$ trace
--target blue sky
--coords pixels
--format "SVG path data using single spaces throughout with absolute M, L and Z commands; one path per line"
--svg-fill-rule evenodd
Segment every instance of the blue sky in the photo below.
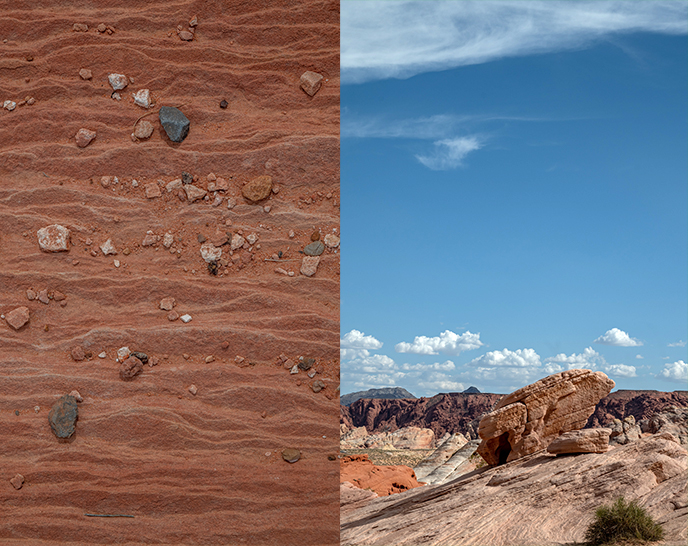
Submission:
M 688 193 L 688 3 L 680 0 L 645 2 L 486 1 L 368 2 L 341 1 L 342 103 L 341 126 L 342 193 L 341 358 L 342 393 L 386 386 L 402 386 L 418 396 L 460 391 L 474 384 L 483 392 L 507 392 L 570 367 L 605 371 L 621 389 L 688 389 Z

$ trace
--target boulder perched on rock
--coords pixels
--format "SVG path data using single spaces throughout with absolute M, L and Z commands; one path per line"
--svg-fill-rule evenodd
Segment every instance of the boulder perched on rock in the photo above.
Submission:
M 162 106 L 159 111 L 159 120 L 170 140 L 174 142 L 182 142 L 188 134 L 190 125 L 190 121 L 179 109 L 172 107 Z
M 634 416 L 630 415 L 622 420 L 616 418 L 609 426 L 611 430 L 610 442 L 614 444 L 623 445 L 640 439 L 642 433 L 640 426 L 636 422 Z
M 484 416 L 480 422 L 478 433 L 482 441 L 477 451 L 489 465 L 493 465 L 505 463 L 546 448 L 550 442 L 565 432 L 581 429 L 595 409 L 597 402 L 611 391 L 616 384 L 603 373 L 579 369 L 575 369 L 554 374 L 516 391 L 500 400 L 493 411 Z
M 609 438 L 612 431 L 608 428 L 597 428 L 566 432 L 551 442 L 547 449 L 548 452 L 555 454 L 588 453 L 605 453 L 609 447 Z
M 50 426 L 54 434 L 59 438 L 68 438 L 72 436 L 75 431 L 75 424 L 78 417 L 78 413 L 77 402 L 73 395 L 64 395 L 54 404 L 49 413 L 49 420 Z

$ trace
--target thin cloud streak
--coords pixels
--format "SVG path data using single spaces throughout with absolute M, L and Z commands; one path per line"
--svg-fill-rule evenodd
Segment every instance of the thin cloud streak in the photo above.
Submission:
M 619 35 L 635 32 L 649 32 L 678 35 L 688 32 L 685 22 L 688 12 L 688 3 L 671 0 L 646 2 L 612 1 L 550 1 L 481 0 L 459 2 L 399 1 L 341 2 L 341 58 L 342 84 L 349 84 L 389 78 L 406 78 L 422 73 L 493 61 L 500 58 L 586 48 Z

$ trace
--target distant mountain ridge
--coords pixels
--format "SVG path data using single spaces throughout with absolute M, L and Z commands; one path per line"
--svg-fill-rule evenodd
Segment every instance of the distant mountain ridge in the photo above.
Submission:
M 364 391 L 359 391 L 352 393 L 346 394 L 340 397 L 340 404 L 344 406 L 348 406 L 360 399 L 389 399 L 393 400 L 398 399 L 414 399 L 418 398 L 405 389 L 400 387 L 389 387 L 387 388 L 371 389 Z

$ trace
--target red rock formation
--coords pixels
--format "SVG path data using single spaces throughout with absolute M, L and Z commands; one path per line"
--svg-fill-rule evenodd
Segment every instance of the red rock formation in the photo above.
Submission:
M 403 465 L 391 466 L 377 466 L 370 461 L 367 454 L 342 457 L 340 467 L 340 483 L 348 482 L 361 489 L 370 489 L 380 496 L 385 496 L 409 490 L 425 484 L 417 481 L 413 469 Z
M 326 248 L 314 277 L 299 276 L 301 253 L 315 227 L 323 233 L 339 233 L 339 1 L 333 0 L 206 2 L 152 0 L 138 3 L 66 0 L 58 2 L 3 2 L 0 41 L 0 96 L 18 102 L 14 111 L 0 110 L 0 313 L 6 314 L 21 305 L 30 309 L 30 321 L 17 330 L 0 320 L 0 475 L 0 544 L 88 545 L 109 543 L 339 545 L 339 510 L 336 418 L 339 350 L 339 255 Z M 56 398 L 77 388 L 82 397 L 76 431 L 64 444 L 52 434 L 47 415 Z M 216 276 L 201 257 L 199 235 L 209 241 L 218 229 L 247 239 L 231 256 L 226 243 Z M 183 143 L 170 142 L 158 120 L 158 106 L 179 106 L 192 124 Z M 120 381 L 115 351 L 125 345 L 152 358 L 132 381 Z M 70 229 L 70 246 L 61 252 L 41 252 L 36 231 L 55 223 Z M 273 177 L 273 193 L 257 205 L 242 197 L 243 183 L 264 175 Z M 276 359 L 282 352 L 290 359 L 312 355 L 319 375 L 291 374 Z M 182 184 L 166 187 L 184 172 L 209 199 L 188 203 Z M 309 69 L 325 75 L 322 86 L 312 98 L 300 88 L 300 76 Z M 145 141 L 132 142 L 135 120 L 145 113 L 154 133 Z M 130 79 L 119 100 L 111 99 L 110 73 L 122 73 Z M 175 29 L 197 15 L 194 41 L 181 41 Z M 73 139 L 82 126 L 97 131 L 97 137 L 83 149 Z M 148 88 L 155 106 L 147 111 L 134 103 L 133 93 Z M 288 446 L 301 450 L 302 459 L 290 465 L 279 453 Z M 132 514 L 134 519 L 84 517 L 84 513 Z M 74 362 L 69 352 L 76 344 L 84 348 L 86 360 Z M 177 300 L 173 311 L 159 310 L 161 298 Z M 104 256 L 99 246 L 110 240 L 118 254 Z M 8 480 L 18 473 L 26 478 L 19 491 Z M 327 386 L 316 394 L 310 385 L 319 379 Z M 291 277 L 274 272 L 280 265 L 296 274 Z M 46 297 L 26 298 L 30 287 Z M 91 80 L 80 77 L 81 69 L 92 71 Z M 281 253 L 284 264 L 267 261 Z
M 627 390 L 619 390 L 610 394 L 598 403 L 595 410 L 588 420 L 586 428 L 600 427 L 609 424 L 615 419 L 623 419 L 631 415 L 638 421 L 652 417 L 655 413 L 659 413 L 669 406 L 688 407 L 688 391 L 682 391 L 667 392 L 655 391 Z

